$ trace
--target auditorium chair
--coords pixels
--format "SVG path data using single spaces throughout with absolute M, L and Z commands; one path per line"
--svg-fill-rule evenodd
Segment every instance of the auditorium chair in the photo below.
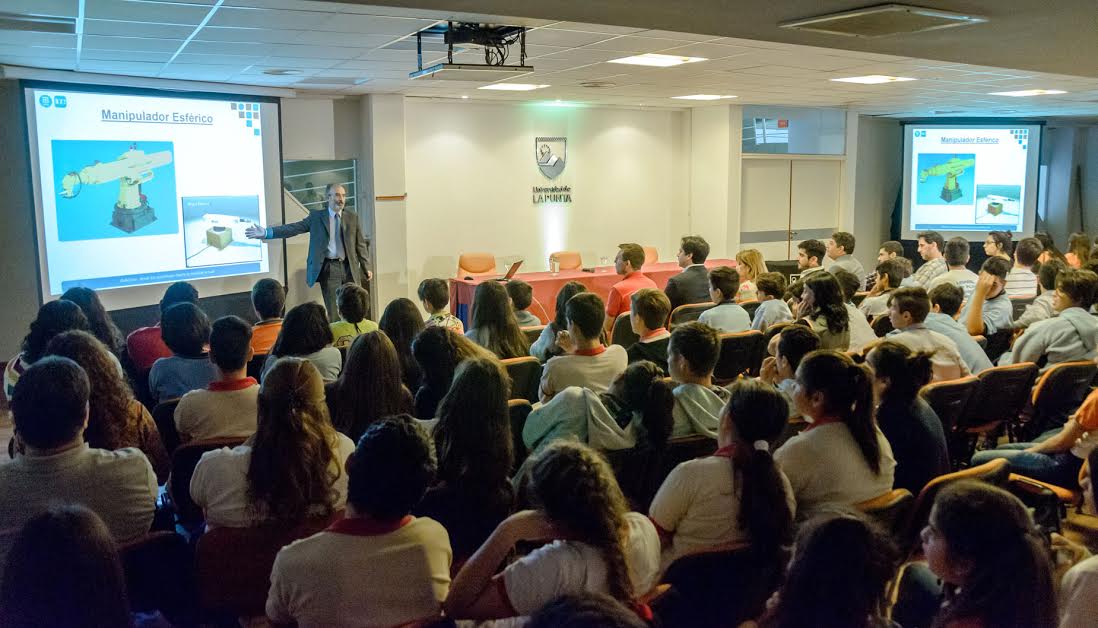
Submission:
M 1025 423 L 1019 427 L 1018 439 L 1022 442 L 1033 440 L 1046 431 L 1063 426 L 1069 416 L 1078 408 L 1089 393 L 1098 367 L 1092 359 L 1055 364 L 1048 368 L 1039 378 L 1032 392 L 1032 412 Z
M 913 505 L 910 518 L 904 528 L 904 533 L 900 547 L 901 551 L 911 557 L 920 553 L 920 532 L 927 524 L 930 512 L 937 494 L 945 486 L 953 482 L 966 479 L 979 480 L 1000 487 L 1006 487 L 1009 476 L 1009 465 L 1007 460 L 999 458 L 981 465 L 942 475 L 931 480 L 920 492 Z
M 611 335 L 611 344 L 619 345 L 626 349 L 637 343 L 639 339 L 638 335 L 632 330 L 630 319 L 630 312 L 623 312 L 617 316 L 614 322 Z
M 1082 504 L 1083 496 L 1081 486 L 1083 478 L 1088 472 L 1088 462 L 1085 461 L 1079 471 L 1075 486 L 1068 487 L 1056 485 L 1018 474 L 1011 473 L 1009 477 L 1011 484 L 1012 492 L 1018 494 L 1019 490 L 1023 492 L 1037 493 L 1043 490 L 1051 492 L 1065 506 L 1078 506 Z
M 1035 301 L 1036 295 L 1021 297 L 1008 297 L 1013 309 L 1013 319 L 1016 320 L 1023 314 L 1027 306 L 1031 304 Z
M 204 453 L 225 447 L 233 448 L 244 443 L 245 437 L 231 437 L 193 441 L 178 446 L 172 454 L 172 472 L 169 479 L 167 489 L 173 503 L 178 523 L 186 527 L 200 522 L 204 519 L 202 509 L 194 503 L 189 492 L 190 484 L 195 468 Z
M 514 460 L 512 472 L 516 471 L 526 459 L 528 452 L 522 435 L 526 420 L 532 411 L 532 404 L 526 399 L 510 399 L 508 404 L 513 450 L 513 456 Z
M 857 307 L 865 300 L 869 293 L 866 291 L 859 291 L 852 296 L 851 303 Z
M 552 260 L 555 258 L 558 264 L 558 269 L 562 271 L 569 270 L 574 270 L 582 268 L 582 261 L 581 254 L 577 251 L 560 251 L 549 254 L 549 258 L 550 262 L 548 267 L 552 268 Z
M 1007 328 L 986 336 L 985 353 L 993 364 L 997 363 L 1002 354 L 1009 350 L 1014 336 L 1014 329 Z
M 511 379 L 511 399 L 524 399 L 535 404 L 539 399 L 539 388 L 542 369 L 542 365 L 537 358 L 530 356 L 511 358 L 501 360 Z
M 748 315 L 751 320 L 754 320 L 755 313 L 761 303 L 757 300 L 745 300 L 747 301 L 738 302 L 739 305 L 744 308 Z
M 497 274 L 496 269 L 496 260 L 494 255 L 490 253 L 476 252 L 471 253 L 463 253 L 459 255 L 457 271 L 457 278 L 473 277 L 473 278 Z
M 989 368 L 976 375 L 980 382 L 958 420 L 952 434 L 946 433 L 951 440 L 951 455 L 957 462 L 966 463 L 972 456 L 979 437 L 997 432 L 1003 424 L 1013 424 L 1028 402 L 1033 384 L 1037 376 L 1037 366 L 1030 362 Z
M 780 586 L 787 557 L 781 553 L 770 556 L 761 555 L 749 547 L 731 550 L 702 552 L 681 557 L 672 562 L 661 578 L 661 582 L 671 585 L 673 594 L 662 596 L 653 602 L 652 608 L 662 625 L 713 628 L 740 625 L 761 616 L 772 593 Z
M 254 354 L 251 360 L 247 363 L 246 370 L 247 376 L 251 377 L 258 381 L 260 380 L 260 376 L 269 354 Z
M 668 329 L 687 323 L 697 321 L 702 313 L 718 305 L 709 301 L 704 303 L 686 304 L 677 307 L 670 312 Z
M 179 398 L 160 401 L 151 411 L 151 415 L 158 430 L 166 451 L 169 455 L 180 445 L 180 438 L 174 420 L 174 412 L 180 400 Z
M 642 248 L 644 252 L 645 257 L 644 261 L 644 265 L 648 265 L 656 263 L 659 261 L 658 251 L 656 247 L 648 246 L 643 246 Z
M 530 345 L 531 345 L 539 339 L 546 326 L 547 325 L 538 325 L 540 326 L 523 327 L 521 329 Z
M 765 335 L 756 329 L 742 332 L 725 333 L 720 335 L 721 344 L 720 353 L 713 377 L 718 384 L 723 385 L 733 381 L 743 374 L 757 376 L 766 353 L 767 340 Z
M 905 488 L 894 489 L 875 498 L 855 504 L 856 508 L 867 515 L 884 529 L 888 531 L 894 540 L 900 541 L 915 502 L 915 496 Z
M 878 338 L 883 338 L 894 329 L 893 325 L 888 314 L 882 314 L 875 317 L 871 322 L 871 327 Z
M 139 539 L 119 545 L 118 549 L 126 583 L 126 593 L 132 611 L 150 613 L 158 610 L 177 626 L 194 625 L 195 587 L 193 565 L 193 552 L 182 535 L 168 531 L 150 532 Z
M 980 385 L 980 381 L 978 377 L 970 375 L 959 379 L 937 382 L 926 385 L 919 392 L 920 397 L 934 410 L 940 421 L 948 442 L 953 442 L 957 440 L 954 434 L 956 428 L 963 417 L 971 398 L 975 395 Z M 961 452 L 954 452 L 951 447 L 951 460 L 955 469 L 960 461 Z

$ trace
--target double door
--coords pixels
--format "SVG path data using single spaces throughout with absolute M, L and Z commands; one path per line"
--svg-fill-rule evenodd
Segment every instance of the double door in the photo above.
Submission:
M 838 226 L 843 171 L 842 159 L 750 157 L 745 156 L 742 163 L 740 249 L 755 248 L 761 251 L 765 259 L 772 260 L 796 259 L 798 242 L 808 239 L 827 240 Z

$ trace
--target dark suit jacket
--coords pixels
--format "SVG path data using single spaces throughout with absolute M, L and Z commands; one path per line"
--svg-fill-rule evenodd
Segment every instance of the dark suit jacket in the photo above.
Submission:
M 672 309 L 685 304 L 701 303 L 710 302 L 709 292 L 708 271 L 704 265 L 689 266 L 678 274 L 671 277 L 664 290 L 671 304 Z
M 315 284 L 323 267 L 329 244 L 329 221 L 328 208 L 312 212 L 303 220 L 285 225 L 271 227 L 271 239 L 292 237 L 306 232 L 310 233 L 306 280 L 310 287 Z M 353 211 L 345 208 L 340 217 L 343 247 L 354 281 L 360 285 L 366 285 L 369 266 L 368 244 L 362 233 L 357 214 Z

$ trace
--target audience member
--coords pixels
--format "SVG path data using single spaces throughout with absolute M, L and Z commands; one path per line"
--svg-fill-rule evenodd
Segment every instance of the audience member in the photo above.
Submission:
M 88 321 L 82 310 L 75 303 L 65 300 L 45 302 L 39 309 L 35 319 L 31 323 L 27 334 L 22 341 L 20 353 L 8 361 L 4 370 L 4 395 L 10 402 L 15 387 L 20 378 L 30 365 L 45 355 L 48 343 L 58 334 L 71 330 L 86 331 L 90 329 Z
M 735 269 L 738 273 L 740 283 L 734 296 L 734 301 L 739 302 L 757 300 L 757 282 L 760 276 L 768 272 L 766 264 L 761 251 L 752 248 L 739 251 L 735 258 L 737 264 Z M 712 278 L 710 277 L 711 283 L 710 287 L 712 290 Z
M 937 495 L 927 523 L 921 534 L 923 552 L 930 568 L 945 584 L 945 598 L 933 625 L 947 627 L 974 626 L 996 627 L 1001 626 L 1050 627 L 1056 625 L 1056 603 L 1051 563 L 1045 543 L 1026 506 L 1017 498 L 1000 488 L 971 479 L 946 485 Z
M 814 273 L 804 280 L 801 298 L 797 311 L 798 319 L 819 335 L 822 349 L 832 349 L 845 352 L 850 346 L 850 329 L 849 312 L 845 306 L 842 289 L 833 275 L 826 273 Z
M 877 263 L 879 264 L 889 259 L 904 258 L 903 254 L 904 252 L 902 244 L 897 241 L 891 240 L 882 243 L 879 248 L 877 259 Z
M 852 233 L 836 230 L 826 244 L 826 255 L 832 262 L 832 267 L 837 267 L 851 273 L 858 281 L 858 291 L 863 283 L 865 278 L 864 266 L 852 255 L 855 248 L 855 238 Z
M 873 276 L 875 280 L 868 293 L 857 308 L 867 318 L 874 318 L 888 313 L 888 298 L 892 291 L 900 287 L 904 274 L 903 265 L 895 259 L 888 259 L 879 263 Z
M 678 265 L 683 269 L 680 273 L 669 278 L 664 290 L 671 302 L 672 310 L 682 305 L 697 303 L 704 303 L 709 301 L 709 290 L 708 273 L 704 264 L 710 252 L 710 245 L 701 236 L 685 236 L 681 240 L 677 258 Z
M 342 356 L 338 350 L 332 346 L 333 339 L 328 317 L 322 305 L 315 302 L 308 302 L 296 306 L 290 309 L 285 318 L 277 338 L 264 364 L 260 378 L 261 382 L 281 357 L 296 357 L 311 361 L 325 381 L 334 381 L 338 376 L 342 367 Z
M 1051 261 L 1058 261 L 1062 263 L 1066 266 L 1068 263 L 1064 254 L 1060 252 L 1051 236 L 1046 232 L 1036 232 L 1033 237 L 1039 241 L 1042 246 L 1042 251 L 1038 259 L 1038 263 L 1043 265 Z
M 378 324 L 367 319 L 366 315 L 369 309 L 369 295 L 366 289 L 354 283 L 345 283 L 336 290 L 336 305 L 341 319 L 330 324 L 333 338 L 333 346 L 338 349 L 348 347 L 358 335 L 378 330 Z
M 1033 269 L 1042 251 L 1041 243 L 1035 238 L 1023 238 L 1014 249 L 1014 264 L 1006 278 L 1005 292 L 1008 297 L 1035 297 L 1038 291 L 1038 281 Z
M 161 337 L 160 322 L 153 326 L 139 328 L 128 335 L 126 341 L 126 353 L 129 361 L 138 372 L 147 372 L 158 359 L 172 356 L 172 352 Z M 159 304 L 161 319 L 170 307 L 179 303 L 189 303 L 197 305 L 199 301 L 198 291 L 190 284 L 182 281 L 171 284 L 166 290 Z
M 932 367 L 931 356 L 924 352 L 915 352 L 905 345 L 889 340 L 876 345 L 868 354 L 866 362 L 873 371 L 875 393 L 878 403 L 876 412 L 877 424 L 891 446 L 896 463 L 893 488 L 904 488 L 916 496 L 930 480 L 951 470 L 947 443 L 941 420 L 934 411 L 918 394 L 919 390 L 931 381 Z
M 251 302 L 258 321 L 253 328 L 251 347 L 255 355 L 265 355 L 269 353 L 275 342 L 282 327 L 285 310 L 286 290 L 276 279 L 264 278 L 254 284 L 251 291 Z
M 968 332 L 964 325 L 957 320 L 960 315 L 964 294 L 961 288 L 955 284 L 945 283 L 931 289 L 928 296 L 931 302 L 931 310 L 928 314 L 924 323 L 928 329 L 939 333 L 954 341 L 959 353 L 972 374 L 977 374 L 993 366 L 986 353 Z
M 422 373 L 421 384 L 414 397 L 414 415 L 417 419 L 428 420 L 436 417 L 439 403 L 449 390 L 456 370 L 461 363 L 469 358 L 494 357 L 491 353 L 449 327 L 443 326 L 428 327 L 415 338 L 412 345 L 412 352 Z
M 820 350 L 807 355 L 797 369 L 794 401 L 798 412 L 813 425 L 790 439 L 775 452 L 775 458 L 791 482 L 796 498 L 798 519 L 803 520 L 831 506 L 845 507 L 882 495 L 892 489 L 896 462 L 888 441 L 875 424 L 871 373 L 867 367 L 854 363 L 849 356 L 835 351 Z
M 982 267 L 971 300 L 967 302 L 962 311 L 961 318 L 970 334 L 989 336 L 999 331 L 1010 329 L 1013 321 L 1013 306 L 1004 290 L 1007 275 L 1011 264 L 1004 258 L 996 256 L 987 258 Z
M 673 437 L 680 437 L 697 433 L 716 438 L 722 409 L 729 398 L 729 390 L 713 384 L 712 376 L 720 354 L 721 343 L 718 331 L 703 323 L 694 322 L 676 327 L 672 332 L 668 350 L 669 373 L 675 385 L 674 392 L 675 399 Z
M 418 297 L 424 310 L 428 311 L 428 317 L 424 324 L 426 328 L 435 327 L 443 327 L 450 328 L 458 334 L 464 334 L 464 326 L 461 320 L 452 314 L 449 310 L 450 298 L 448 285 L 445 280 L 436 278 L 423 279 L 419 285 L 417 292 Z
M 444 606 L 448 616 L 457 619 L 485 619 L 531 614 L 560 595 L 587 592 L 606 593 L 617 600 L 630 605 L 653 587 L 659 572 L 659 537 L 651 521 L 642 514 L 627 512 L 625 500 L 607 462 L 593 450 L 579 443 L 557 442 L 535 457 L 529 467 L 527 489 L 536 510 L 521 511 L 505 519 L 455 576 Z M 497 575 L 497 570 L 517 544 L 524 541 L 550 542 L 512 563 Z
M 1045 369 L 1057 363 L 1081 360 L 1093 360 L 1098 354 L 1098 319 L 1089 312 L 1098 297 L 1098 275 L 1088 270 L 1068 270 L 1057 276 L 1053 300 L 1055 317 L 1033 323 L 1016 340 L 1011 350 L 1002 356 L 1000 364 L 1033 362 Z M 1048 264 L 1062 264 L 1055 260 Z
M 1083 547 L 1083 558 L 1063 576 L 1059 594 L 1060 618 L 1059 628 L 1087 628 L 1098 615 L 1098 557 L 1091 556 Z M 1093 477 L 1098 471 L 1098 448 L 1089 453 L 1087 468 L 1094 471 L 1086 473 L 1081 483 L 1083 502 L 1080 511 L 1093 517 L 1098 515 L 1098 484 Z M 1058 535 L 1053 535 L 1053 545 L 1055 550 Z
M 826 252 L 826 246 L 818 240 L 814 239 L 801 241 L 798 245 L 798 269 L 803 280 L 810 274 L 818 271 L 823 270 L 822 262 Z
M 1088 235 L 1084 233 L 1072 233 L 1069 239 L 1068 251 L 1065 255 L 1065 259 L 1067 263 L 1071 268 L 1080 269 L 1085 262 L 1087 262 L 1090 256 L 1090 239 Z
M 418 625 L 436 619 L 450 586 L 451 552 L 446 530 L 435 520 L 409 515 L 433 480 L 436 465 L 426 436 L 410 417 L 396 416 L 371 425 L 364 434 L 347 463 L 348 489 L 346 516 L 322 532 L 284 547 L 274 561 L 266 607 L 267 617 L 276 624 L 295 624 L 299 626 L 377 626 Z
M 160 482 L 165 481 L 170 470 L 170 461 L 156 425 L 148 410 L 135 398 L 126 379 L 121 375 L 107 347 L 88 332 L 72 330 L 55 336 L 47 347 L 47 354 L 67 358 L 77 363 L 84 371 L 90 384 L 89 395 L 88 422 L 83 436 L 89 447 L 111 451 L 131 447 L 140 450 L 150 462 Z
M 462 563 L 484 543 L 492 532 L 512 511 L 514 496 L 510 480 L 513 458 L 511 426 L 508 404 L 511 379 L 495 357 L 473 357 L 458 366 L 452 386 L 440 405 L 437 424 L 432 432 L 438 460 L 437 482 L 413 510 L 415 515 L 428 517 L 440 523 L 448 532 L 455 562 Z
M 195 468 L 189 487 L 192 500 L 204 510 L 207 527 L 247 527 L 270 521 L 298 523 L 308 518 L 327 516 L 343 508 L 347 491 L 347 476 L 343 471 L 344 463 L 354 448 L 353 442 L 332 427 L 324 401 L 324 384 L 315 365 L 304 358 L 286 357 L 278 360 L 265 379 L 259 392 L 257 429 L 254 435 L 239 447 L 218 449 L 204 453 Z
M 961 288 L 966 301 L 970 299 L 979 276 L 966 268 L 970 258 L 970 244 L 965 238 L 956 237 L 949 240 L 945 246 L 944 257 L 949 270 L 931 281 L 925 286 L 928 292 L 944 283 L 951 283 Z
M 759 305 L 755 312 L 751 328 L 757 330 L 765 332 L 770 326 L 793 320 L 792 312 L 783 299 L 785 288 L 785 278 L 779 272 L 769 272 L 759 276 L 757 285 Z
M 531 285 L 523 280 L 513 279 L 507 282 L 505 286 L 515 312 L 516 319 L 520 327 L 536 327 L 542 324 L 540 319 L 527 309 L 531 307 L 533 300 L 533 290 Z
M 1012 255 L 1013 245 L 1012 240 L 1013 236 L 1011 232 L 1007 231 L 990 231 L 983 245 L 985 254 L 988 258 L 995 257 L 999 257 L 1009 261 L 1013 261 Z
M 667 374 L 667 348 L 671 334 L 666 327 L 670 310 L 670 302 L 663 292 L 654 288 L 642 288 L 631 295 L 630 321 L 633 332 L 638 336 L 639 340 L 627 349 L 627 356 L 630 363 L 640 360 L 648 360 L 659 365 L 663 372 Z
M 82 368 L 70 359 L 50 356 L 38 360 L 25 371 L 16 386 L 11 403 L 18 452 L 14 460 L 0 466 L 0 564 L 4 564 L 14 538 L 24 524 L 56 503 L 80 503 L 102 517 L 116 542 L 130 542 L 146 534 L 152 522 L 158 489 L 155 473 L 143 453 L 133 448 L 110 451 L 88 447 L 83 437 L 88 424 L 90 384 Z
M 400 361 L 403 381 L 405 385 L 410 391 L 418 389 L 422 375 L 411 351 L 411 345 L 414 339 L 425 327 L 424 323 L 418 310 L 413 302 L 406 298 L 397 298 L 390 302 L 386 307 L 379 322 L 379 329 L 384 332 L 392 342 L 396 350 Z
M 387 416 L 411 412 L 414 404 L 412 395 L 402 382 L 399 357 L 393 344 L 384 332 L 374 331 L 362 335 L 355 339 L 348 352 L 346 364 L 337 378 L 325 386 L 325 397 L 332 424 L 338 431 L 356 442 L 371 424 Z
M 471 327 L 464 335 L 481 346 L 494 353 L 501 359 L 527 356 L 529 349 L 529 344 L 517 321 L 506 288 L 498 282 L 491 281 L 479 284 L 475 289 Z
M 218 377 L 218 373 L 207 352 L 211 325 L 207 316 L 196 304 L 183 302 L 172 306 L 163 312 L 160 330 L 164 342 L 172 352 L 172 356 L 157 359 L 149 372 L 149 391 L 153 402 L 179 398 L 189 391 L 205 388 Z
M 943 237 L 936 231 L 924 231 L 917 234 L 918 242 L 918 251 L 925 263 L 911 276 L 910 284 L 927 288 L 934 279 L 948 272 L 947 263 L 943 256 L 943 252 L 945 244 Z
M 181 442 L 219 438 L 251 436 L 256 430 L 258 383 L 254 378 L 247 376 L 247 365 L 253 355 L 251 344 L 253 330 L 245 321 L 235 316 L 225 316 L 214 321 L 210 335 L 210 360 L 217 368 L 218 376 L 206 389 L 194 390 L 184 394 L 174 412 L 174 420 Z
M 850 337 L 848 350 L 854 352 L 860 352 L 862 348 L 877 340 L 876 334 L 864 315 L 852 301 L 861 284 L 860 278 L 840 267 L 831 269 L 830 273 L 834 276 L 842 291 L 843 306 L 847 312 Z
M 561 596 L 543 606 L 530 617 L 530 621 L 526 624 L 527 628 L 645 628 L 649 625 L 634 610 L 605 594 L 590 593 Z
M 549 359 L 544 366 L 540 384 L 540 400 L 544 403 L 549 401 L 554 395 L 570 386 L 585 387 L 597 393 L 606 392 L 614 378 L 624 370 L 628 360 L 626 350 L 618 345 L 605 346 L 600 339 L 605 316 L 601 299 L 596 294 L 584 292 L 570 298 L 565 306 L 567 327 L 557 333 L 557 345 L 566 353 Z
M 820 349 L 819 336 L 806 326 L 794 324 L 785 327 L 771 339 L 770 344 L 773 348 L 772 355 L 765 358 L 761 367 L 760 380 L 774 386 L 784 395 L 790 407 L 791 415 L 795 414 L 796 407 L 794 402 L 795 374 L 803 358 L 810 353 Z
M 112 319 L 94 290 L 84 287 L 74 287 L 65 291 L 59 299 L 76 303 L 84 313 L 89 323 L 89 331 L 106 346 L 109 352 L 117 358 L 125 347 L 125 341 L 119 329 Z
M 892 293 L 889 304 L 889 316 L 893 329 L 887 336 L 888 340 L 904 345 L 913 352 L 924 352 L 929 355 L 932 365 L 933 381 L 945 381 L 959 378 L 971 374 L 968 364 L 961 356 L 956 344 L 950 338 L 927 327 L 925 321 L 931 308 L 931 303 L 926 291 L 920 287 L 908 287 L 898 289 Z
M 650 507 L 650 517 L 657 527 L 665 548 L 663 562 L 665 566 L 684 555 L 747 543 L 762 556 L 777 558 L 782 547 L 792 542 L 795 505 L 791 485 L 771 456 L 770 446 L 783 430 L 790 412 L 785 398 L 772 386 L 753 380 L 740 380 L 731 386 L 731 395 L 721 414 L 717 440 L 718 450 L 711 456 L 681 463 L 670 472 L 655 496 Z
M 547 324 L 536 341 L 530 346 L 530 354 L 543 363 L 552 357 L 563 354 L 563 350 L 556 344 L 557 334 L 567 328 L 566 314 L 566 305 L 569 299 L 576 294 L 587 291 L 587 287 L 577 281 L 569 281 L 559 290 L 556 298 L 554 319 Z
M 1056 290 L 1057 276 L 1069 268 L 1065 263 L 1058 260 L 1052 260 L 1046 263 L 1041 264 L 1037 273 L 1040 286 L 1040 293 L 1032 303 L 1028 304 L 1022 314 L 1012 324 L 1013 329 L 1024 329 L 1036 322 L 1049 319 L 1056 316 L 1057 312 L 1054 307 L 1054 299 Z
M 644 250 L 639 244 L 633 243 L 619 244 L 619 250 L 615 259 L 615 270 L 618 275 L 622 276 L 622 280 L 614 284 L 609 291 L 606 304 L 606 329 L 611 331 L 617 317 L 630 309 L 632 294 L 638 290 L 647 288 L 656 289 L 656 284 L 641 272 L 645 257 Z M 558 297 L 557 312 L 561 311 Z
M 709 271 L 709 299 L 717 305 L 701 313 L 698 320 L 722 332 L 737 332 L 746 331 L 751 328 L 751 318 L 745 309 L 736 303 L 735 296 L 740 285 L 740 276 L 736 269 L 726 266 L 719 266 Z M 757 287 L 753 287 L 755 291 L 757 296 Z

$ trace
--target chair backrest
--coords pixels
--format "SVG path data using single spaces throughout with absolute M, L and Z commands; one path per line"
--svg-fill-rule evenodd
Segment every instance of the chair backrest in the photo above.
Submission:
M 480 276 L 496 274 L 496 260 L 494 255 L 490 253 L 477 252 L 459 254 L 457 273 L 457 278 L 463 278 L 467 276 L 475 277 Z
M 1013 339 L 1014 329 L 1007 328 L 986 336 L 986 343 L 983 347 L 986 354 L 993 364 L 997 362 L 1002 355 L 1009 349 Z
M 865 299 L 869 293 L 865 291 L 859 291 L 854 294 L 851 299 L 851 303 L 856 306 L 860 306 L 860 305 Z
M 581 254 L 577 251 L 559 251 L 549 254 L 549 260 L 556 258 L 559 270 L 574 270 L 582 267 L 582 261 Z M 549 267 L 552 267 L 551 262 Z
M 539 388 L 542 370 L 542 366 L 538 359 L 531 356 L 520 357 L 501 360 L 512 380 L 511 399 L 524 399 L 533 403 L 539 400 Z
M 921 389 L 919 394 L 931 407 L 941 421 L 944 432 L 949 435 L 962 417 L 971 398 L 981 383 L 976 376 L 970 376 L 958 379 L 931 383 Z
M 978 376 L 980 383 L 955 426 L 955 430 L 961 432 L 1014 421 L 1025 407 L 1034 381 L 1037 375 L 1037 368 L 1035 364 L 1028 362 L 1018 364 L 995 367 L 982 371 Z
M 644 261 L 644 265 L 652 264 L 658 262 L 659 258 L 657 247 L 647 246 L 642 247 L 645 257 Z
M 781 333 L 783 329 L 796 323 L 790 322 L 783 322 L 768 326 L 764 334 L 767 346 L 773 338 L 773 337 Z
M 196 523 L 203 519 L 203 512 L 192 500 L 189 492 L 190 482 L 197 464 L 204 453 L 225 447 L 235 447 L 243 444 L 246 439 L 242 437 L 233 437 L 193 441 L 179 446 L 172 454 L 172 472 L 167 486 L 180 524 Z
M 894 329 L 893 325 L 888 314 L 882 314 L 875 317 L 871 322 L 871 326 L 876 336 L 880 338 L 885 336 Z
M 529 453 L 525 445 L 522 435 L 525 423 L 532 410 L 532 403 L 525 399 L 510 399 L 508 403 L 513 448 L 514 466 L 513 471 L 518 469 L 525 460 Z
M 162 401 L 155 406 L 151 412 L 152 417 L 156 425 L 163 443 L 166 451 L 170 454 L 180 445 L 180 438 L 174 420 L 174 412 L 180 400 L 181 399 L 177 398 Z
M 546 325 L 537 325 L 539 326 L 524 327 L 520 328 L 525 335 L 529 344 L 532 344 L 538 340 Z
M 765 356 L 767 340 L 765 335 L 756 329 L 743 332 L 724 333 L 720 336 L 721 340 L 720 355 L 714 371 L 714 379 L 719 383 L 723 384 L 734 380 L 743 374 L 757 375 Z
M 279 550 L 293 541 L 310 536 L 325 529 L 334 521 L 341 517 L 343 513 L 334 513 L 330 516 L 312 519 L 296 524 L 276 523 L 247 528 L 216 528 L 208 531 L 199 538 L 196 549 L 195 564 L 199 604 L 203 610 L 241 616 L 263 616 L 270 583 L 270 576 L 274 561 Z
M 627 349 L 639 341 L 638 335 L 632 330 L 629 312 L 623 312 L 617 316 L 614 322 L 611 335 L 611 343 L 622 346 Z
M 906 489 L 901 488 L 890 491 L 870 500 L 855 504 L 856 508 L 866 514 L 883 528 L 889 531 L 893 538 L 899 540 L 903 533 L 915 501 L 915 496 Z
M 749 318 L 754 319 L 755 313 L 760 305 L 760 302 L 757 300 L 748 300 L 737 303 L 747 311 Z
M 248 376 L 258 380 L 268 357 L 268 354 L 254 354 L 251 360 L 247 363 L 246 370 Z
M 152 532 L 141 538 L 118 546 L 127 587 L 127 596 L 133 612 L 151 612 L 159 610 L 176 625 L 193 625 L 187 619 L 198 619 L 192 616 L 195 606 L 195 585 L 193 567 L 193 552 L 182 535 L 175 532 L 160 531 Z
M 782 555 L 760 556 L 750 548 L 692 554 L 677 559 L 667 569 L 662 579 L 684 598 L 684 603 L 679 606 L 672 617 L 657 612 L 663 624 L 670 626 L 737 626 L 763 614 L 767 601 L 780 584 L 786 562 Z
M 698 320 L 702 313 L 718 305 L 709 301 L 704 303 L 698 303 L 681 305 L 675 308 L 669 315 L 669 328 Z
M 1013 318 L 1016 320 L 1023 314 L 1027 306 L 1033 303 L 1037 295 L 1031 295 L 1033 296 L 1019 297 L 1010 297 L 1009 300 L 1013 309 Z
M 608 450 L 602 452 L 611 466 L 620 489 L 630 505 L 631 511 L 646 512 L 658 486 L 653 491 L 654 477 L 658 452 L 650 448 L 638 446 L 630 449 Z
M 921 490 L 914 503 L 904 536 L 902 549 L 910 552 L 918 546 L 920 532 L 926 524 L 936 496 L 943 487 L 958 480 L 969 479 L 980 480 L 999 487 L 1006 487 L 1009 476 L 1009 462 L 1005 459 L 999 458 L 981 465 L 942 475 L 933 479 Z
M 1091 360 L 1058 363 L 1050 367 L 1041 375 L 1033 389 L 1032 397 L 1033 415 L 1026 427 L 1029 436 L 1035 437 L 1044 431 L 1063 425 L 1066 420 L 1081 404 L 1089 392 L 1098 366 Z

